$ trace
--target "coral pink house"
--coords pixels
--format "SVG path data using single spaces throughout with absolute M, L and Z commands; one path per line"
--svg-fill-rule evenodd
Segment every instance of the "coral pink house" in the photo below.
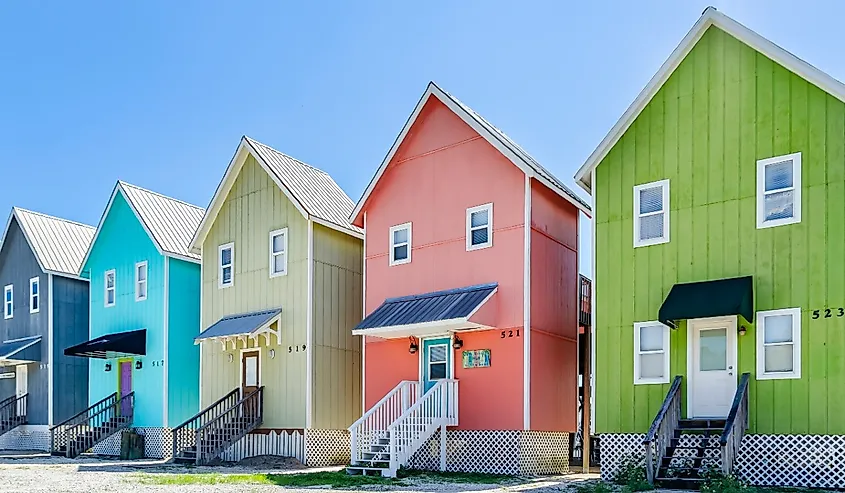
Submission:
M 506 473 L 548 473 L 568 470 L 568 433 L 576 430 L 577 394 L 578 282 L 578 211 L 589 214 L 589 207 L 499 130 L 431 82 L 352 214 L 352 223 L 365 229 L 365 319 L 353 331 L 364 338 L 364 416 L 352 426 L 352 460 L 356 470 L 394 474 L 398 466 Z

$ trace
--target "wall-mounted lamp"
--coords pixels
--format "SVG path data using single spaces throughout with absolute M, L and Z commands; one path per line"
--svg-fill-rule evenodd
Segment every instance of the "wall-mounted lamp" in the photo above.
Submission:
M 135 369 L 138 370 L 142 369 L 142 362 L 141 360 L 137 360 L 135 364 Z
M 741 325 L 738 332 L 740 336 L 744 336 L 747 332 L 747 328 L 743 325 Z
M 112 368 L 112 367 L 111 363 L 106 363 L 104 369 L 106 372 L 110 372 Z
M 232 363 L 234 358 L 233 356 L 234 355 L 230 353 L 228 356 L 228 359 L 229 363 Z
M 418 351 L 419 347 L 417 342 L 415 338 L 412 336 L 410 337 L 409 338 L 409 352 L 410 354 L 414 354 Z
M 269 351 L 269 355 L 271 359 L 274 359 L 276 354 L 275 349 L 270 349 Z
M 463 346 L 463 342 L 456 334 L 455 336 L 452 345 L 453 349 L 458 350 L 460 350 Z

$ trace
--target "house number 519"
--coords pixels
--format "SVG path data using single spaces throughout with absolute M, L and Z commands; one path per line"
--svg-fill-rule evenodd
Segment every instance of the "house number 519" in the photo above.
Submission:
M 518 328 L 517 330 L 513 330 L 501 331 L 500 336 L 500 338 L 505 338 L 520 337 L 520 331 Z

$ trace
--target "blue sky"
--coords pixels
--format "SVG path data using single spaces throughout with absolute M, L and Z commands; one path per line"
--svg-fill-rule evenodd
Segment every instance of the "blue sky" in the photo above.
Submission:
M 355 201 L 359 197 L 429 80 L 434 80 L 506 132 L 549 169 L 575 188 L 571 177 L 709 4 L 687 0 L 603 2 L 525 1 L 328 2 L 262 1 L 227 2 L 155 0 L 136 2 L 52 2 L 0 2 L 0 67 L 0 215 L 15 205 L 96 225 L 117 178 L 203 206 L 207 205 L 241 135 L 246 134 L 329 172 Z M 712 2 L 717 8 L 839 79 L 845 79 L 841 20 L 845 15 L 845 1 L 722 0 Z M 588 272 L 589 258 L 581 260 Z

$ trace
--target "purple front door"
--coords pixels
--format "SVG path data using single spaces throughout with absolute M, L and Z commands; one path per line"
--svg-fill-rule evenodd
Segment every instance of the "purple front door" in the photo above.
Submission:
M 132 392 L 132 368 L 133 364 L 132 361 L 125 361 L 120 362 L 119 371 L 119 397 L 121 398 Z M 131 415 L 131 404 L 128 400 L 121 403 L 121 415 Z

